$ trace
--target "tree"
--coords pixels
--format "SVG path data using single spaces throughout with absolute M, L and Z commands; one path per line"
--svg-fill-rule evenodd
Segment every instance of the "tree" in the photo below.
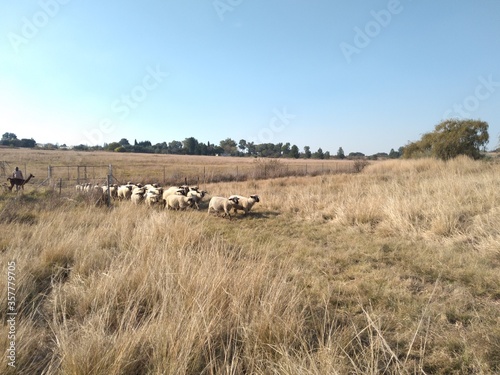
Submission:
M 36 146 L 36 142 L 33 138 L 29 139 L 26 139 L 24 138 L 20 140 L 20 147 L 33 148 Z
M 220 142 L 220 146 L 224 151 L 224 153 L 235 156 L 237 152 L 237 145 L 235 141 L 230 138 L 226 138 L 225 140 L 221 140 Z
M 461 120 L 457 119 L 448 119 L 436 125 L 434 131 L 423 135 L 421 140 L 408 144 L 404 149 L 403 157 L 408 158 L 423 156 L 432 156 L 444 160 L 448 160 L 460 155 L 465 155 L 477 160 L 481 157 L 481 152 L 489 141 L 488 124 L 483 121 L 468 119 Z
M 281 150 L 283 157 L 290 157 L 291 150 L 290 148 L 291 146 L 289 142 L 288 142 L 283 145 L 282 146 Z
M 129 141 L 127 139 L 123 138 L 118 142 L 121 146 L 130 146 Z M 137 142 L 136 140 L 135 142 Z
M 389 153 L 388 156 L 389 158 L 394 159 L 398 158 L 402 155 L 397 151 L 396 151 L 392 148 Z
M 248 154 L 252 156 L 256 155 L 256 147 L 254 142 L 247 142 L 246 146 L 248 151 Z
M 298 146 L 294 145 L 293 145 L 290 150 L 290 156 L 293 158 L 298 159 L 300 156 L 300 154 Z
M 113 142 L 111 143 L 106 146 L 107 150 L 111 151 L 115 151 L 117 149 L 121 146 L 120 143 L 116 142 Z
M 183 142 L 183 146 L 184 152 L 188 154 L 189 155 L 195 155 L 198 148 L 198 141 L 193 137 L 188 137 L 190 138 L 186 138 Z
M 339 147 L 338 151 L 337 152 L 337 158 L 340 159 L 345 159 L 345 155 L 344 151 L 342 147 Z
M 2 141 L 12 141 L 17 140 L 17 138 L 16 134 L 7 132 L 2 135 Z
M 312 156 L 313 158 L 318 159 L 324 159 L 324 154 L 322 149 L 320 147 Z
M 310 146 L 304 146 L 304 157 L 307 159 L 311 158 L 311 155 Z
M 239 142 L 238 147 L 241 151 L 242 152 L 244 152 L 247 148 L 247 141 L 243 139 L 242 138 Z
M 180 154 L 182 151 L 182 143 L 179 141 L 173 140 L 173 141 L 168 143 L 168 149 L 170 153 L 175 154 Z

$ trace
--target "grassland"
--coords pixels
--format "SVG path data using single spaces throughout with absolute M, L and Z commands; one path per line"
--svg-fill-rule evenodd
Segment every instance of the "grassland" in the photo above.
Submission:
M 64 187 L 73 187 L 77 183 L 85 182 L 100 183 L 105 181 L 111 164 L 115 182 L 122 183 L 132 180 L 136 182 L 157 182 L 163 184 L 172 184 L 187 181 L 198 183 L 203 183 L 267 178 L 288 176 L 313 175 L 328 173 L 348 173 L 353 171 L 354 162 L 349 160 L 289 159 L 269 159 L 242 157 L 227 157 L 180 155 L 123 153 L 105 152 L 87 152 L 44 150 L 16 149 L 2 148 L 0 152 L 0 175 L 9 175 L 17 165 L 27 176 L 30 172 L 37 177 L 32 183 L 39 184 L 45 181 L 45 185 L 56 185 L 61 180 Z
M 413 161 L 385 161 L 368 166 L 361 173 L 291 177 L 205 184 L 204 188 L 214 195 L 259 193 L 261 200 L 247 218 L 239 215 L 230 221 L 201 211 L 173 212 L 132 205 L 127 202 L 117 203 L 110 209 L 91 205 L 84 197 L 30 185 L 23 194 L 4 193 L 0 197 L 0 263 L 2 268 L 0 303 L 1 309 L 0 347 L 4 353 L 9 348 L 7 317 L 7 263 L 16 261 L 16 370 L 7 366 L 7 358 L 1 358 L 2 374 L 427 374 L 494 374 L 500 372 L 500 164 L 459 159 L 447 162 L 425 159 Z

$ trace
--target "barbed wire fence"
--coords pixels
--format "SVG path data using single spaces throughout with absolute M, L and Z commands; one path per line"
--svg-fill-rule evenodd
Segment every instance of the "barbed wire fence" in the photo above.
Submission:
M 287 163 L 277 159 L 256 159 L 253 163 L 201 165 L 191 166 L 182 164 L 176 165 L 126 164 L 64 165 L 30 166 L 24 164 L 24 174 L 29 169 L 37 178 L 31 181 L 36 187 L 46 186 L 58 190 L 74 189 L 76 185 L 87 184 L 99 185 L 135 183 L 157 183 L 163 186 L 184 184 L 199 185 L 221 182 L 256 180 L 293 176 L 312 176 L 329 174 L 352 173 L 356 171 L 354 161 L 330 161 L 323 163 Z M 0 164 L 0 172 L 3 176 L 10 175 L 11 163 L 3 160 Z

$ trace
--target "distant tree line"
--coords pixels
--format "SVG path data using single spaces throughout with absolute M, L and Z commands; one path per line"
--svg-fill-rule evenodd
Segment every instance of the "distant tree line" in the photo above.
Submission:
M 189 155 L 217 155 L 246 157 L 324 159 L 368 159 L 372 160 L 403 157 L 405 158 L 434 157 L 446 160 L 453 158 L 459 155 L 466 155 L 475 159 L 481 158 L 485 151 L 485 145 L 489 142 L 488 125 L 485 121 L 466 119 L 462 120 L 454 119 L 448 119 L 435 126 L 435 131 L 424 134 L 420 140 L 409 143 L 397 150 L 391 149 L 389 153 L 383 152 L 368 156 L 360 152 L 351 152 L 346 156 L 341 146 L 335 155 L 331 155 L 329 151 L 323 151 L 321 147 L 313 153 L 309 146 L 305 146 L 302 151 L 295 145 L 288 143 L 268 143 L 256 144 L 242 139 L 237 142 L 229 137 L 220 141 L 218 145 L 209 142 L 205 144 L 192 137 L 187 138 L 182 141 L 175 141 L 158 143 L 153 145 L 150 141 L 140 141 L 134 140 L 133 144 L 124 138 L 117 142 L 96 146 L 78 145 L 71 148 L 75 150 L 88 151 L 101 150 L 117 152 L 147 153 Z M 18 139 L 14 133 L 4 133 L 0 141 L 0 145 L 15 147 L 36 147 L 37 144 L 34 139 Z M 68 149 L 67 145 L 47 144 L 41 148 L 50 149 Z
M 0 141 L 1 146 L 37 148 L 52 150 L 61 149 L 71 149 L 79 151 L 104 151 L 138 153 L 174 154 L 181 155 L 202 155 L 215 156 L 213 155 L 248 157 L 321 159 L 325 160 L 332 159 L 360 159 L 399 158 L 402 154 L 402 147 L 396 152 L 393 148 L 388 154 L 383 152 L 368 156 L 360 152 L 352 152 L 346 155 L 341 146 L 335 155 L 331 155 L 329 151 L 323 151 L 321 147 L 313 153 L 308 145 L 301 151 L 296 144 L 284 143 L 268 143 L 256 144 L 242 139 L 237 142 L 230 138 L 223 139 L 218 144 L 207 142 L 206 144 L 193 137 L 186 138 L 182 141 L 165 142 L 153 144 L 149 141 L 135 141 L 131 144 L 125 137 L 116 142 L 102 145 L 90 146 L 81 144 L 73 147 L 50 143 L 40 145 L 33 139 L 18 139 L 15 133 L 4 133 Z
M 0 141 L 0 145 L 4 146 L 19 147 L 23 147 L 32 148 L 36 146 L 36 142 L 33 138 L 29 139 L 18 139 L 15 133 L 3 133 L 1 140 Z
M 193 137 L 189 137 L 181 141 L 174 140 L 170 142 L 165 142 L 153 144 L 149 141 L 140 141 L 134 140 L 133 145 L 128 139 L 124 138 L 117 142 L 112 142 L 103 146 L 97 146 L 91 147 L 84 145 L 79 145 L 72 148 L 78 150 L 101 150 L 117 152 L 148 153 L 185 155 L 205 155 L 212 156 L 216 155 L 227 156 L 250 157 L 308 159 L 353 159 L 366 158 L 365 154 L 358 152 L 351 152 L 346 156 L 341 146 L 335 155 L 331 155 L 330 151 L 323 151 L 321 147 L 317 151 L 312 152 L 310 146 L 305 146 L 301 152 L 298 146 L 290 143 L 268 143 L 256 144 L 242 139 L 237 142 L 230 138 L 223 139 L 218 144 L 207 142 L 206 144 Z M 392 149 L 390 153 L 380 153 L 367 157 L 372 159 L 383 158 L 397 158 L 402 155 L 401 148 L 398 152 Z

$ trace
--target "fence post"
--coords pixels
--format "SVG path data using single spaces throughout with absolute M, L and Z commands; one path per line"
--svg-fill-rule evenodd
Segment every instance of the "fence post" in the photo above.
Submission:
M 53 184 L 52 183 L 52 174 L 51 172 L 52 168 L 49 164 L 48 169 L 48 174 L 47 178 L 49 182 L 49 185 Z
M 61 195 L 62 189 L 62 178 L 60 178 L 59 181 L 59 195 Z
M 111 170 L 111 164 L 109 167 L 109 170 L 107 178 L 107 186 L 108 184 L 107 191 L 107 207 L 109 208 L 111 205 L 111 189 L 110 189 L 112 177 Z

